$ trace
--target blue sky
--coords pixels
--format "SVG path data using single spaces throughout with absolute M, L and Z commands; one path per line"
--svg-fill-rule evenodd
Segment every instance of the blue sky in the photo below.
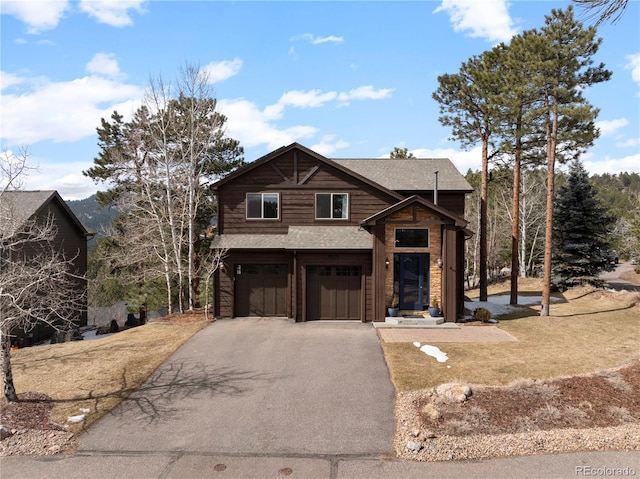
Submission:
M 221 112 L 228 117 L 227 131 L 245 147 L 245 159 L 249 162 L 279 147 L 295 141 L 331 158 L 386 156 L 395 146 L 407 148 L 419 157 L 449 157 L 463 174 L 470 168 L 480 169 L 480 150 L 461 151 L 459 143 L 448 141 L 450 131 L 438 123 L 438 106 L 431 96 L 438 86 L 437 75 L 458 72 L 461 63 L 524 30 L 544 26 L 544 16 L 554 8 L 566 8 L 568 1 L 511 1 L 495 0 L 291 2 L 201 1 L 1 1 L 1 66 L 0 141 L 5 155 L 26 144 L 38 171 L 31 171 L 24 186 L 29 189 L 57 189 L 65 199 L 83 199 L 102 187 L 82 175 L 98 152 L 95 128 L 116 109 L 127 118 L 139 104 L 151 75 L 174 81 L 185 62 L 208 69 Z M 613 71 L 613 78 L 584 92 L 593 105 L 601 109 L 598 121 L 602 136 L 582 158 L 589 173 L 640 172 L 640 2 L 632 1 L 624 17 L 616 25 L 606 24 L 598 29 L 603 42 L 596 58 Z

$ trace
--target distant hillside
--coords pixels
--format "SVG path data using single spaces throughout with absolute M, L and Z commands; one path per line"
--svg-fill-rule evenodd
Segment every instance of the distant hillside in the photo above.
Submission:
M 103 208 L 99 206 L 96 200 L 96 195 L 94 195 L 82 200 L 70 200 L 66 202 L 73 212 L 84 225 L 95 232 L 97 236 L 101 236 L 111 226 L 111 222 L 118 214 L 116 210 L 111 208 Z M 90 242 L 95 244 L 95 241 Z

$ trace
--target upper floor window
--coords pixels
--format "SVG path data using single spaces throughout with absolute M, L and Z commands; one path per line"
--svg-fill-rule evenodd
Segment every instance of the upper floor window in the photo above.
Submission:
M 344 193 L 316 193 L 316 219 L 348 219 L 348 194 Z
M 248 193 L 246 202 L 247 206 L 247 219 L 279 219 L 279 193 Z
M 405 229 L 399 228 L 395 230 L 395 247 L 429 247 L 429 229 Z

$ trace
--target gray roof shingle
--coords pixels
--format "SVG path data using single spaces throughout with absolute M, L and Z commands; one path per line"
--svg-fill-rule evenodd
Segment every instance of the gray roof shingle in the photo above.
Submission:
M 361 249 L 368 250 L 372 249 L 372 237 L 368 232 L 356 226 L 290 226 L 287 234 L 223 234 L 215 237 L 212 246 L 216 248 L 239 249 L 282 249 L 289 250 L 312 249 L 324 249 L 328 250 L 341 249 Z
M 7 190 L 0 193 L 0 237 L 9 237 L 16 233 L 31 218 L 40 210 L 52 201 L 57 200 L 67 213 L 69 217 L 77 226 L 80 232 L 85 236 L 91 236 L 95 235 L 82 224 L 64 201 L 55 190 L 34 190 L 30 191 L 22 190 Z
M 56 192 L 52 190 L 38 191 L 20 191 L 6 190 L 0 194 L 0 231 L 3 236 L 7 237 L 11 236 L 31 218 Z
M 435 186 L 435 172 L 438 171 L 438 189 L 445 191 L 473 191 L 473 189 L 449 159 L 443 158 L 434 159 L 422 158 L 415 158 L 411 159 L 331 159 L 336 163 L 357 173 L 392 191 L 410 191 L 433 190 Z

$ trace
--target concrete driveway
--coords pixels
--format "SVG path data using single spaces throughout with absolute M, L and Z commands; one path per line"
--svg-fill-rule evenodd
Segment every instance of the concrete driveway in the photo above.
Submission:
M 251 319 L 220 320 L 209 325 L 190 340 L 156 371 L 149 381 L 119 407 L 92 427 L 80 440 L 80 451 L 147 452 L 188 451 L 192 452 L 246 454 L 391 455 L 394 426 L 393 404 L 394 391 L 378 339 L 371 325 L 359 323 L 308 323 L 296 324 L 280 319 Z

